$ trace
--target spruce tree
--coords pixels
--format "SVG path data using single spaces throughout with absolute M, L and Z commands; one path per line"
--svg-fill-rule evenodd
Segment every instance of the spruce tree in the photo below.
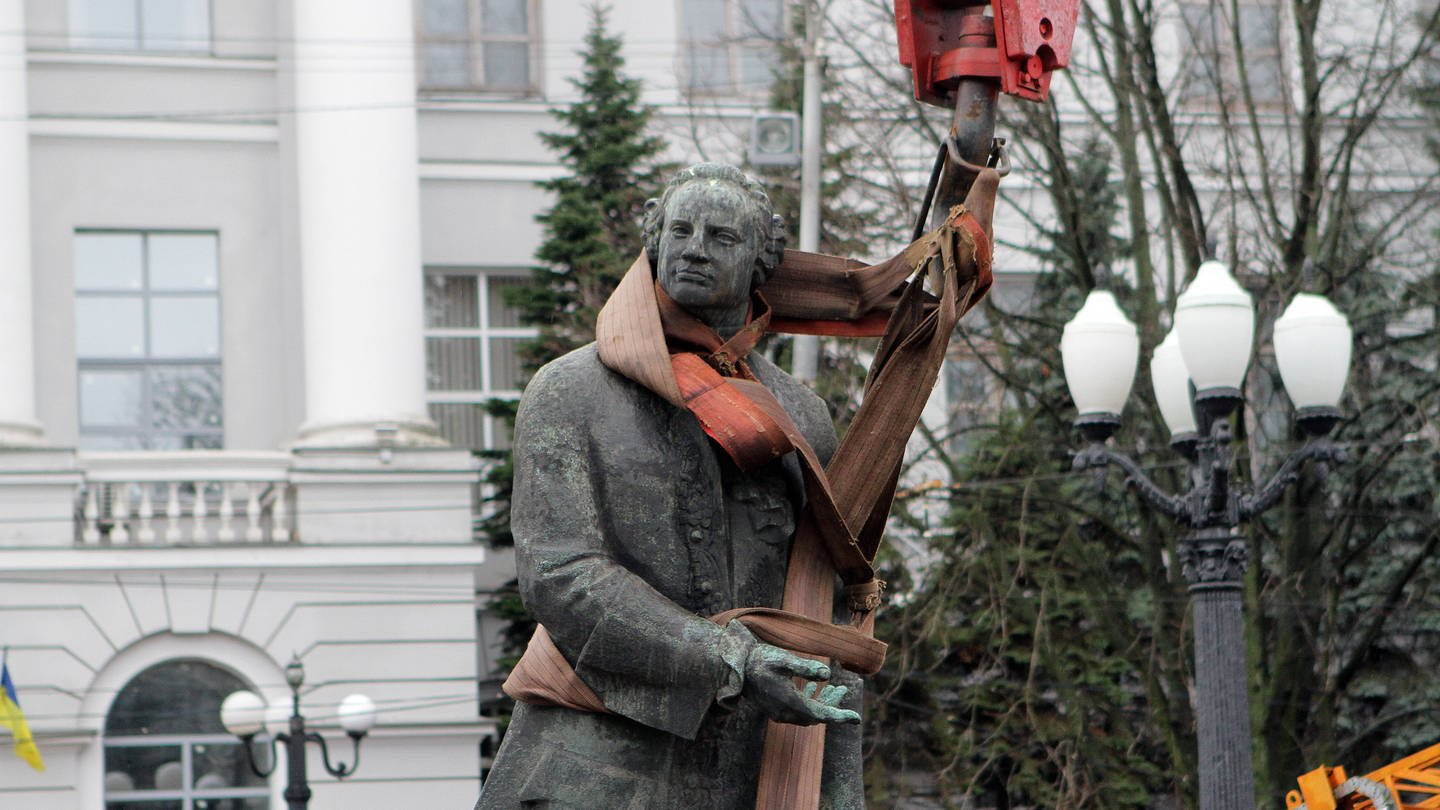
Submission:
M 623 75 L 622 39 L 607 31 L 607 8 L 597 5 L 590 7 L 591 25 L 585 40 L 582 75 L 571 82 L 580 95 L 569 106 L 554 113 L 561 129 L 540 134 L 568 171 L 564 176 L 538 184 L 556 197 L 553 207 L 536 217 L 543 224 L 545 237 L 536 254 L 540 264 L 533 269 L 528 283 L 505 289 L 506 303 L 518 310 L 522 323 L 538 327 L 539 335 L 520 347 L 521 362 L 528 373 L 593 339 L 595 316 L 641 248 L 640 223 L 647 194 L 658 188 L 663 168 L 652 163 L 665 147 L 662 140 L 646 133 L 652 111 L 641 104 L 641 82 Z M 490 514 L 482 523 L 482 531 L 494 545 L 511 545 L 508 504 L 512 471 L 507 452 L 488 477 L 493 492 Z M 491 402 L 491 414 L 514 420 L 514 402 Z
M 533 271 L 530 284 L 506 291 L 507 303 L 519 309 L 523 323 L 539 326 L 539 336 L 522 348 L 522 359 L 529 371 L 593 339 L 595 316 L 641 248 L 640 225 L 644 202 L 662 183 L 661 169 L 653 163 L 664 148 L 663 140 L 647 133 L 652 110 L 641 104 L 641 81 L 623 75 L 622 39 L 607 30 L 607 8 L 591 6 L 591 25 L 585 39 L 583 76 L 571 82 L 581 95 L 566 108 L 553 113 L 562 129 L 540 135 L 568 171 L 564 176 L 539 184 L 555 196 L 555 205 L 537 218 L 543 225 L 545 237 L 536 254 L 540 264 Z
M 571 81 L 580 95 L 569 106 L 554 113 L 560 128 L 540 135 L 568 171 L 561 177 L 538 184 L 554 195 L 554 206 L 536 218 L 545 228 L 529 283 L 505 289 L 506 304 L 517 309 L 522 323 L 538 327 L 538 336 L 520 347 L 521 361 L 527 373 L 593 339 L 596 314 L 641 249 L 640 224 L 646 197 L 658 190 L 665 168 L 654 163 L 666 144 L 647 132 L 652 111 L 641 104 L 641 81 L 623 75 L 622 39 L 608 32 L 606 7 L 590 6 L 591 24 L 585 39 L 582 76 Z M 493 546 L 512 546 L 509 504 L 514 473 L 509 452 L 497 452 L 485 480 L 490 490 L 488 514 L 480 529 Z M 511 589 L 496 595 L 487 608 L 506 621 L 504 666 L 512 667 L 535 625 L 519 600 L 518 591 Z M 489 412 L 513 422 L 516 402 L 495 400 L 488 404 Z

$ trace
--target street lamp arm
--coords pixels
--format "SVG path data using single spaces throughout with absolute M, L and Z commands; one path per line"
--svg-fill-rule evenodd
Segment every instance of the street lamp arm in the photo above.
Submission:
M 1241 497 L 1239 509 L 1241 520 L 1249 520 L 1263 513 L 1277 504 L 1287 488 L 1297 482 L 1304 466 L 1311 461 L 1321 463 L 1321 475 L 1328 475 L 1328 464 L 1346 461 L 1346 452 L 1325 436 L 1310 441 L 1291 454 L 1263 487 L 1253 494 Z
M 253 747 L 254 735 L 246 735 L 240 737 L 247 764 L 252 772 L 261 779 L 268 779 L 274 772 L 278 763 L 276 746 L 278 741 L 289 744 L 289 737 L 283 733 L 270 736 L 269 744 L 270 754 L 269 761 L 271 766 L 266 770 L 262 770 L 257 763 L 254 756 Z
M 1111 464 L 1120 467 L 1127 475 L 1127 484 L 1133 488 L 1144 502 L 1152 508 L 1177 521 L 1184 519 L 1188 513 L 1185 498 L 1166 493 L 1160 486 L 1151 480 L 1137 462 L 1099 442 L 1095 442 L 1076 454 L 1072 469 L 1079 471 L 1102 468 Z
M 353 753 L 352 762 L 348 765 L 342 763 L 332 764 L 329 758 L 327 745 L 323 737 L 313 732 L 307 732 L 306 739 L 317 744 L 322 755 L 322 762 L 326 771 L 338 779 L 343 779 L 353 774 L 358 767 L 359 757 L 359 745 L 363 734 L 350 734 L 353 744 Z

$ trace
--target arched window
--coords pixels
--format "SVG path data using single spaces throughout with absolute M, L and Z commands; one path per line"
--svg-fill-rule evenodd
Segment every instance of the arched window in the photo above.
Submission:
M 119 693 L 107 716 L 104 741 L 106 810 L 269 810 L 267 783 L 249 770 L 240 742 L 224 730 L 219 715 L 220 704 L 229 693 L 250 687 L 235 676 L 211 664 L 196 660 L 172 660 L 149 668 L 132 679 Z

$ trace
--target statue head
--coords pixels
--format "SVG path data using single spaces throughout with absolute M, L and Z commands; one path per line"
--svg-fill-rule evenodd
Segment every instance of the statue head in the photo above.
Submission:
M 697 164 L 675 174 L 660 198 L 647 201 L 643 236 L 659 284 L 677 303 L 714 327 L 734 325 L 737 317 L 742 324 L 752 290 L 768 279 L 780 262 L 786 238 L 782 220 L 774 214 L 769 198 L 760 184 L 735 167 L 715 164 Z

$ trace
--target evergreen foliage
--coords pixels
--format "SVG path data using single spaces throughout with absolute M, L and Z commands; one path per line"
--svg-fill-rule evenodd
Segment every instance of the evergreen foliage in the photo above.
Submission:
M 518 310 L 522 323 L 538 327 L 538 337 L 521 345 L 520 355 L 528 373 L 593 339 L 595 316 L 641 248 L 640 225 L 646 193 L 659 187 L 663 169 L 652 164 L 664 147 L 663 141 L 647 133 L 651 111 L 640 103 L 641 82 L 623 75 L 622 39 L 607 32 L 607 9 L 598 5 L 590 7 L 591 25 L 586 36 L 582 76 L 571 81 L 581 95 L 566 108 L 553 113 L 563 129 L 541 135 L 569 172 L 563 176 L 539 184 L 556 197 L 553 207 L 536 218 L 544 225 L 545 239 L 535 254 L 542 264 L 533 270 L 528 284 L 505 288 L 505 302 Z M 513 545 L 509 522 L 509 502 L 513 472 L 506 452 L 488 472 L 486 484 L 492 489 L 489 515 L 480 528 L 494 546 Z M 513 423 L 516 403 L 498 401 L 488 404 L 490 413 Z
M 652 110 L 641 104 L 641 81 L 623 75 L 622 39 L 607 32 L 607 9 L 591 6 L 591 26 L 586 36 L 582 77 L 571 82 L 581 96 L 568 107 L 553 113 L 562 129 L 540 136 L 568 171 L 564 176 L 539 184 L 556 197 L 552 209 L 536 218 L 544 225 L 544 241 L 535 254 L 542 265 L 534 269 L 530 284 L 505 291 L 507 303 L 521 311 L 522 322 L 540 327 L 539 337 L 522 348 L 522 357 L 529 371 L 593 339 L 596 314 L 641 249 L 640 224 L 644 202 L 664 182 L 664 170 L 653 165 L 665 142 L 647 132 Z
M 554 195 L 554 206 L 536 218 L 543 224 L 545 237 L 535 256 L 542 263 L 533 270 L 529 283 L 505 289 L 506 304 L 518 309 L 522 323 L 538 327 L 538 338 L 523 345 L 520 356 L 528 373 L 593 339 L 596 314 L 641 249 L 640 224 L 646 195 L 660 188 L 666 168 L 654 164 L 665 143 L 648 133 L 651 110 L 641 104 L 641 82 L 624 76 L 623 42 L 607 30 L 607 9 L 596 4 L 590 7 L 591 23 L 585 39 L 582 76 L 572 82 L 580 96 L 567 107 L 554 112 L 561 129 L 541 135 L 568 171 L 565 175 L 539 184 Z M 486 482 L 492 492 L 488 517 L 481 523 L 481 531 L 494 546 L 512 546 L 509 503 L 514 478 L 510 454 L 505 452 L 488 471 Z M 508 589 L 486 606 L 508 624 L 503 638 L 510 657 L 504 662 L 507 669 L 517 660 L 535 625 L 514 591 Z M 496 401 L 488 404 L 491 414 L 513 423 L 517 403 Z

